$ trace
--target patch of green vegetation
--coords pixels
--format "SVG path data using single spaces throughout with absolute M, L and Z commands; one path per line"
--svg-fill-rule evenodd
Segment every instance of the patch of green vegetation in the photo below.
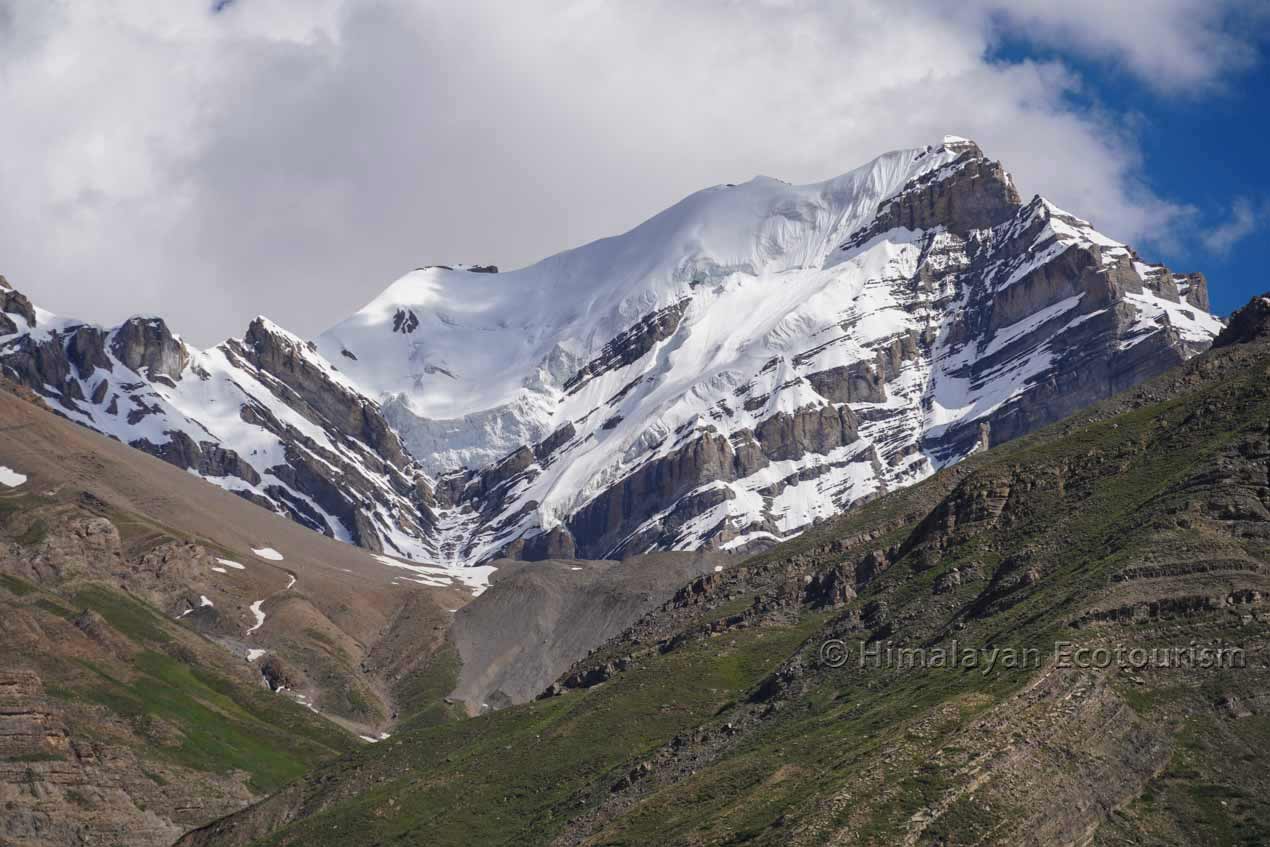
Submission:
M 16 596 L 23 597 L 33 593 L 37 591 L 36 587 L 21 579 L 8 574 L 0 573 L 0 585 Z
M 70 619 L 74 618 L 76 614 L 74 610 L 70 609 L 55 601 L 47 598 L 40 598 L 34 603 L 37 607 L 56 616 L 66 619 Z
M 141 650 L 121 664 L 105 666 L 82 660 L 75 665 L 91 672 L 87 681 L 82 671 L 70 673 L 53 657 L 46 657 L 46 694 L 55 700 L 94 703 L 126 721 L 149 743 L 138 752 L 143 756 L 202 771 L 217 773 L 245 771 L 255 792 L 275 790 L 325 759 L 360 746 L 350 734 L 287 699 L 235 680 L 198 663 L 198 653 L 184 642 L 192 638 L 145 604 L 101 585 L 81 585 L 72 598 L 77 607 L 96 611 L 117 631 Z M 54 615 L 73 616 L 73 612 L 54 600 L 42 598 L 37 603 Z
M 74 789 L 66 789 L 65 796 L 68 801 L 82 808 L 91 808 L 93 804 L 84 794 Z
M 6 523 L 14 515 L 24 512 L 41 504 L 41 498 L 29 493 L 12 494 L 0 495 L 0 523 Z
M 195 540 L 141 514 L 107 507 L 102 516 L 107 517 L 119 532 L 121 545 L 131 557 L 140 556 L 165 543 L 172 542 L 186 542 Z
M 340 694 L 345 706 L 346 712 L 358 717 L 370 717 L 372 710 L 370 703 L 357 686 L 355 678 L 341 689 Z
M 61 762 L 66 760 L 62 754 L 43 752 L 38 753 L 29 753 L 6 757 L 0 757 L 0 761 L 15 763 Z
M 403 729 L 420 729 L 465 717 L 462 707 L 457 704 L 448 704 L 444 700 L 458 684 L 461 662 L 457 650 L 448 642 L 431 657 L 427 664 L 404 677 L 394 690 L 394 695 L 401 713 L 400 718 Z
M 139 601 L 98 585 L 88 585 L 79 589 L 73 596 L 74 602 L 82 607 L 96 611 L 113 627 L 131 640 L 141 645 L 167 644 L 172 638 L 165 629 L 166 622 L 160 614 Z
M 296 718 L 299 707 L 275 696 L 272 704 L 207 671 L 199 671 L 161 653 L 145 651 L 135 658 L 136 679 L 122 680 L 91 664 L 87 665 L 103 682 L 79 693 L 129 721 L 142 734 L 158 741 L 146 749 L 147 754 L 198 770 L 223 773 L 239 770 L 249 773 L 254 791 L 272 791 L 305 772 L 310 766 L 336 751 L 352 747 L 336 729 Z M 163 727 L 174 728 L 174 735 Z
M 42 519 L 37 519 L 20 535 L 16 539 L 17 543 L 26 547 L 34 547 L 39 545 L 47 538 L 49 531 L 47 523 Z
M 310 627 L 303 630 L 304 635 L 312 640 L 334 649 L 336 648 L 335 642 L 326 634 L 314 628 Z
M 982 803 L 971 796 L 963 796 L 958 799 L 926 829 L 924 834 L 929 843 L 940 844 L 974 844 L 983 843 L 998 824 L 1003 816 L 1001 809 L 989 809 Z

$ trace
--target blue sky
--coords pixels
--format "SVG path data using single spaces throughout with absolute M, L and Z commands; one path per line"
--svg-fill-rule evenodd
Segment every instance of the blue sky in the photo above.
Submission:
M 1138 239 L 1137 245 L 1149 260 L 1162 261 L 1178 272 L 1202 271 L 1208 279 L 1213 311 L 1224 316 L 1270 288 L 1270 113 L 1270 63 L 1264 41 L 1250 68 L 1228 73 L 1220 82 L 1195 88 L 1160 90 L 1143 77 L 1116 66 L 1015 40 L 997 45 L 990 58 L 1004 62 L 1060 60 L 1080 76 L 1083 90 L 1069 97 L 1074 107 L 1121 125 L 1140 153 L 1139 176 L 1157 196 L 1186 210 L 1172 225 Z
M 1266 237 L 1270 214 L 1270 164 L 1267 141 L 1270 130 L 1270 67 L 1263 61 L 1254 70 L 1232 78 L 1227 91 L 1177 102 L 1161 103 L 1135 85 L 1117 86 L 1107 99 L 1138 102 L 1147 122 L 1140 135 L 1146 176 L 1159 192 L 1197 208 L 1199 221 L 1231 223 L 1234 212 L 1244 206 L 1251 217 L 1250 231 L 1227 246 L 1205 245 L 1202 222 L 1180 240 L 1173 251 L 1162 245 L 1179 269 L 1204 271 L 1208 277 L 1214 309 L 1223 315 L 1243 304 L 1254 295 L 1270 291 L 1270 240 Z

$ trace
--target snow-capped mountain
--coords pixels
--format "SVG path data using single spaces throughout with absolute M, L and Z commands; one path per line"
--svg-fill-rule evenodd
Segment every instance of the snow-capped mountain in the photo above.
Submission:
M 243 339 L 193 351 L 156 320 L 136 319 L 109 331 L 46 315 L 12 290 L 0 292 L 0 363 L 65 415 L 155 453 L 325 533 L 406 558 L 456 567 L 502 555 L 611 557 L 654 549 L 739 548 L 777 541 L 883 491 L 914 482 L 978 449 L 1018 436 L 1153 375 L 1206 347 L 1222 325 L 1209 312 L 1203 276 L 1173 274 L 1040 198 L 1022 203 L 1007 173 L 970 141 L 949 136 L 936 146 L 892 152 L 828 182 L 796 187 L 768 177 L 698 192 L 632 230 L 515 270 L 436 267 L 415 270 L 310 344 L 258 319 Z
M 244 336 L 203 352 L 186 344 L 157 317 L 135 317 L 112 329 L 58 317 L 34 306 L 0 277 L 0 357 L 4 375 L 36 390 L 57 413 L 151 453 L 250 500 L 330 536 L 379 551 L 385 543 L 427 557 L 430 484 L 379 414 L 378 408 L 304 342 L 262 318 L 253 322 Z

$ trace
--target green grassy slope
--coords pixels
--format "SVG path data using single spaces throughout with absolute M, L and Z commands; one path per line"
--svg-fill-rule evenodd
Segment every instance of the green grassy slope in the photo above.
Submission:
M 214 774 L 246 773 L 253 793 L 273 791 L 321 761 L 360 746 L 358 740 L 306 709 L 261 687 L 251 674 L 240 673 L 231 666 L 232 657 L 138 601 L 108 587 L 91 583 L 75 586 L 65 594 L 50 593 L 10 574 L 0 576 L 0 614 L 33 622 L 47 638 L 36 652 L 13 640 L 0 645 L 0 661 L 7 667 L 37 671 L 50 698 L 68 709 L 72 735 L 126 740 L 145 759 Z M 108 650 L 95 650 L 72 621 L 87 611 L 101 615 L 115 640 Z
M 605 683 L 465 722 L 420 728 L 321 767 L 259 806 L 189 836 L 183 844 L 382 845 L 1078 844 L 1262 844 L 1270 840 L 1270 688 L 1265 597 L 1270 597 L 1270 348 L 1263 343 L 1219 350 L 1087 413 L 959 465 L 912 489 L 892 494 L 693 588 L 613 641 L 578 669 L 624 660 Z M 1055 661 L 1055 643 L 1126 650 L 1224 643 L 1243 650 L 1243 667 L 1159 666 L 1065 667 Z M 936 668 L 859 665 L 860 642 L 895 648 L 1018 652 L 1020 663 Z M 842 668 L 829 665 L 820 652 L 826 639 L 841 639 L 853 654 Z

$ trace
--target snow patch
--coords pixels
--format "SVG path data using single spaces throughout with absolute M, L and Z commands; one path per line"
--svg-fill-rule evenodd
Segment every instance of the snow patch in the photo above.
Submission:
M 220 565 L 238 570 L 245 570 L 245 567 L 241 564 L 232 560 L 222 558 L 218 558 L 217 561 Z
M 263 598 L 251 604 L 250 609 L 255 618 L 256 622 L 253 626 L 246 631 L 247 636 L 251 634 L 262 626 L 266 619 L 266 615 L 262 608 L 265 601 Z
M 372 554 L 372 558 L 387 567 L 403 569 L 410 572 L 415 576 L 403 578 L 408 581 L 431 587 L 448 587 L 456 583 L 466 586 L 474 596 L 478 596 L 489 586 L 491 576 L 498 569 L 488 565 L 456 566 L 447 566 L 408 563 L 380 554 Z
M 263 547 L 261 548 L 253 548 L 252 551 L 257 557 L 271 561 L 284 561 L 284 556 L 272 547 Z
M 28 477 L 5 466 L 0 465 L 0 484 L 10 488 L 15 488 L 23 484 L 27 481 Z

